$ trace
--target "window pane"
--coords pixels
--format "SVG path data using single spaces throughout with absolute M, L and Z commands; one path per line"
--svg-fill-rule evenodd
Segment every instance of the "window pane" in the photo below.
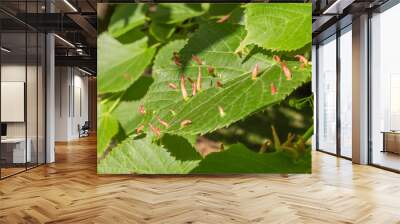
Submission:
M 372 163 L 394 169 L 400 170 L 400 113 L 399 109 L 400 81 L 400 70 L 398 56 L 400 49 L 400 33 L 393 27 L 397 27 L 400 20 L 400 5 L 397 5 L 392 8 L 380 14 L 375 14 L 371 20 L 372 30 L 372 49 L 371 100 L 371 112 L 372 156 Z
M 345 30 L 340 39 L 340 103 L 340 111 L 341 133 L 341 148 L 341 155 L 347 157 L 352 158 L 352 37 L 351 26 L 349 30 Z
M 318 49 L 318 119 L 318 148 L 321 150 L 333 153 L 336 153 L 336 45 L 335 36 L 329 40 L 325 43 L 320 45 Z

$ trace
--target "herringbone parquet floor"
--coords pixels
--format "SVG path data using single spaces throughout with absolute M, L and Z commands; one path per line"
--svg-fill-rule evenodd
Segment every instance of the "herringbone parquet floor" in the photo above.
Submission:
M 40 167 L 10 178 L 0 181 L 0 223 L 120 223 L 166 223 L 170 224 L 189 223 L 325 223 L 366 223 L 377 224 L 400 223 L 400 175 L 381 170 L 373 167 L 353 165 L 348 161 L 317 152 L 313 153 L 313 175 L 246 175 L 224 176 L 96 176 L 96 145 L 95 138 L 91 137 L 80 141 L 57 145 L 57 163 Z

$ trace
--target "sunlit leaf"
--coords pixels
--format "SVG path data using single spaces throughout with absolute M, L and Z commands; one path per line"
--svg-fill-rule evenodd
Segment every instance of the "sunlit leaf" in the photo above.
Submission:
M 197 31 L 180 52 L 183 68 L 181 72 L 171 58 L 174 50 L 178 50 L 183 43 L 174 42 L 162 49 L 156 59 L 154 74 L 155 82 L 150 89 L 145 99 L 145 104 L 148 109 L 155 110 L 156 115 L 161 117 L 171 125 L 167 128 L 159 127 L 165 132 L 182 135 L 204 134 L 226 126 L 247 116 L 256 111 L 279 102 L 286 98 L 289 94 L 311 78 L 310 69 L 302 70 L 294 67 L 299 65 L 298 62 L 286 62 L 293 74 L 293 80 L 286 80 L 280 65 L 272 60 L 272 55 L 257 49 L 247 57 L 238 55 L 234 53 L 244 34 L 243 28 L 239 25 L 225 24 L 206 24 Z M 203 61 L 202 70 L 203 75 L 202 82 L 202 91 L 185 102 L 179 88 L 175 89 L 169 87 L 169 82 L 179 86 L 179 79 L 182 73 L 196 81 L 199 66 L 191 59 L 193 55 L 197 55 Z M 251 73 L 256 64 L 260 67 L 260 75 L 255 81 L 251 77 Z M 207 66 L 212 66 L 215 70 L 215 76 L 207 74 Z M 184 127 L 180 123 L 185 120 L 190 120 L 191 124 Z M 222 89 L 216 86 L 217 80 L 223 84 Z M 192 86 L 186 85 L 188 92 L 192 92 Z M 219 107 L 223 108 L 224 115 L 221 115 Z M 276 89 L 276 93 L 272 91 L 272 85 Z
M 281 51 L 289 51 L 299 49 L 311 42 L 312 11 L 312 7 L 311 3 L 290 4 L 275 4 L 254 3 L 246 5 L 246 24 L 247 36 L 243 41 L 239 50 L 243 49 L 246 45 L 255 44 L 266 49 Z
M 109 174 L 171 174 L 184 174 L 189 172 L 198 165 L 199 160 L 189 161 L 180 161 L 176 159 L 164 148 L 153 143 L 150 136 L 140 139 L 128 139 L 118 146 L 112 149 L 112 150 L 107 157 L 99 162 L 97 169 L 100 174 L 104 173 Z

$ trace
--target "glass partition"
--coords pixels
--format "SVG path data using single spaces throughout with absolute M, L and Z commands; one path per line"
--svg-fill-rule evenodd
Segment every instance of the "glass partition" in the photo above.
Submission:
M 26 93 L 26 76 L 27 72 L 26 61 L 27 57 L 26 46 L 26 32 L 3 32 L 1 35 L 1 44 L 2 48 L 8 51 L 2 50 L 1 65 L 1 117 L 2 133 L 1 142 L 2 178 L 26 170 L 26 162 L 31 162 L 31 152 L 26 140 L 26 134 L 27 132 L 25 107 Z
M 334 35 L 319 45 L 318 50 L 318 95 L 318 143 L 318 149 L 324 151 L 331 153 L 336 153 L 336 75 L 337 77 L 336 68 L 336 36 Z
M 9 13 L 0 12 L 0 45 L 1 49 L 0 66 L 0 96 L 0 112 L 1 133 L 0 156 L 0 177 L 1 179 L 37 166 L 37 165 L 45 163 L 45 57 L 46 59 L 45 46 L 46 42 L 44 34 L 34 28 L 27 25 L 15 18 L 14 15 L 22 16 L 24 12 L 35 13 L 39 12 L 39 3 L 44 4 L 40 1 L 30 1 L 27 6 L 27 1 L 1 2 L 0 7 L 4 7 L 8 10 L 13 9 L 17 11 Z
M 400 33 L 393 27 L 398 27 L 398 21 L 400 21 L 400 5 L 397 5 L 382 13 L 376 14 L 371 18 L 371 41 L 371 68 L 372 66 L 371 76 L 370 119 L 371 123 L 370 128 L 371 148 L 370 155 L 372 164 L 400 171 L 400 101 L 398 97 L 400 94 L 400 70 L 398 56 L 400 49 Z

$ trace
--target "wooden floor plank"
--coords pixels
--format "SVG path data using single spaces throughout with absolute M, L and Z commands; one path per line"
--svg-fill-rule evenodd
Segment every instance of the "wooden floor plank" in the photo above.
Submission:
M 91 137 L 66 144 L 56 144 L 56 163 L 40 167 L 0 181 L 0 223 L 154 223 L 364 223 L 400 223 L 400 175 L 368 166 L 355 165 L 348 161 L 318 152 L 313 152 L 313 175 L 264 175 L 188 176 L 123 176 L 100 176 L 96 174 L 96 137 Z

